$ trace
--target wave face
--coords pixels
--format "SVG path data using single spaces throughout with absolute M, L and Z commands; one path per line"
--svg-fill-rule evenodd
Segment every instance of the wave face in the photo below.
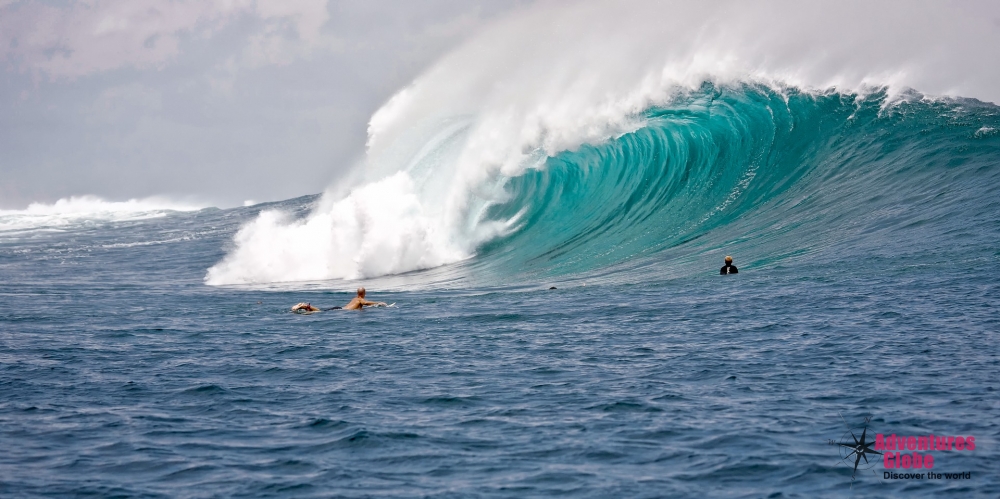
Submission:
M 952 248 L 956 237 L 986 245 L 995 238 L 1000 182 L 1000 108 L 974 100 L 928 100 L 916 95 L 890 103 L 886 91 L 867 94 L 818 93 L 753 84 L 725 85 L 708 84 L 675 96 L 670 105 L 654 107 L 634 118 L 643 125 L 608 141 L 547 157 L 518 176 L 494 176 L 471 193 L 459 229 L 423 211 L 433 205 L 437 171 L 425 169 L 450 162 L 448 149 L 465 140 L 461 126 L 449 130 L 403 172 L 351 192 L 346 198 L 283 226 L 278 212 L 266 212 L 237 235 L 238 249 L 229 258 L 264 247 L 253 238 L 266 237 L 286 256 L 301 246 L 310 251 L 306 263 L 326 262 L 332 254 L 349 270 L 339 274 L 291 259 L 299 273 L 267 274 L 258 282 L 370 277 L 463 262 L 409 278 L 423 283 L 465 279 L 490 284 L 542 278 L 631 281 L 711 271 L 727 252 L 754 268 L 874 256 L 920 258 L 935 249 Z M 266 254 L 240 270 L 269 269 Z M 225 283 L 224 267 L 216 266 L 208 277 Z M 312 244 L 308 239 L 319 233 L 327 245 Z M 974 245 L 965 244 L 961 251 L 980 256 Z M 372 262 L 384 262 L 388 268 L 364 267 Z M 357 253 L 336 253 L 345 247 Z
M 509 180 L 510 201 L 491 206 L 489 219 L 508 219 L 522 213 L 517 231 L 480 247 L 478 266 L 485 270 L 501 269 L 497 276 L 528 272 L 537 277 L 574 276 L 631 281 L 710 271 L 721 265 L 724 253 L 732 253 L 754 268 L 877 256 L 915 258 L 948 247 L 982 256 L 996 235 L 997 196 L 1000 183 L 1000 114 L 996 106 L 975 101 L 912 101 L 887 107 L 885 92 L 868 95 L 816 94 L 751 85 L 718 87 L 708 84 L 667 106 L 644 112 L 645 127 L 598 146 L 588 146 L 547 159 L 545 167 Z M 955 236 L 983 246 L 954 246 Z

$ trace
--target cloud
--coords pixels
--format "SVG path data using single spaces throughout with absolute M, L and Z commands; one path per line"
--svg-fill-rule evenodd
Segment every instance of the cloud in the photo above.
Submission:
M 107 88 L 101 93 L 92 107 L 92 111 L 88 115 L 92 119 L 96 119 L 125 121 L 129 116 L 161 111 L 163 107 L 163 99 L 162 92 L 135 82 Z
M 167 2 L 156 0 L 77 0 L 60 7 L 33 2 L 0 0 L 0 59 L 7 61 L 9 67 L 57 79 L 79 77 L 126 67 L 141 69 L 161 69 L 179 56 L 181 43 L 185 37 L 209 37 L 243 16 L 257 20 L 257 31 L 252 34 L 240 61 L 251 67 L 273 64 L 286 64 L 299 57 L 306 57 L 319 47 L 336 46 L 336 40 L 322 31 L 329 18 L 326 0 L 182 0 Z
M 193 195 L 224 205 L 283 199 L 319 191 L 329 180 L 341 177 L 364 152 L 366 121 L 376 109 L 432 61 L 494 19 L 524 6 L 528 0 L 363 0 L 229 0 L 0 0 L 0 104 L 0 207 L 23 208 L 29 203 L 88 193 L 119 200 L 160 194 Z
M 244 53 L 243 61 L 245 66 L 256 67 L 273 64 L 281 65 L 290 63 L 299 58 L 307 58 L 314 50 L 322 48 L 339 48 L 344 46 L 336 37 L 323 33 L 322 29 L 329 19 L 327 0 L 287 0 L 271 2 L 258 2 L 255 13 L 263 22 L 263 29 L 259 32 L 251 35 L 247 49 Z

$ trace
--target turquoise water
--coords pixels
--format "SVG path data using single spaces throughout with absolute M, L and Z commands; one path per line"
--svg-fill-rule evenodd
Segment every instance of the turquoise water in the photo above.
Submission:
M 394 308 L 300 316 L 286 312 L 297 301 L 327 306 L 345 304 L 358 281 L 331 281 L 247 287 L 205 286 L 205 271 L 224 257 L 237 230 L 265 209 L 280 207 L 303 216 L 317 200 L 314 196 L 247 208 L 167 213 L 140 219 L 85 219 L 4 226 L 0 244 L 0 494 L 6 497 L 542 497 L 815 497 L 820 496 L 997 497 L 1000 347 L 996 309 L 1000 289 L 992 275 L 1000 260 L 1000 107 L 975 101 L 910 99 L 888 104 L 885 95 L 810 94 L 752 86 L 706 86 L 645 113 L 645 127 L 610 141 L 548 158 L 545 168 L 506 181 L 507 201 L 490 207 L 489 218 L 506 219 L 523 211 L 517 231 L 484 244 L 470 260 L 438 268 L 365 280 L 370 298 L 397 304 Z M 935 472 L 971 472 L 970 480 L 883 480 L 881 459 L 852 476 L 835 443 L 870 415 L 872 432 L 976 436 L 975 451 L 935 451 Z M 717 276 L 725 254 L 734 255 L 740 275 Z
M 814 259 L 823 262 L 876 256 L 922 257 L 933 243 L 936 251 L 957 252 L 960 258 L 992 258 L 996 226 L 1000 117 L 996 106 L 970 101 L 888 103 L 882 92 L 863 97 L 833 93 L 818 96 L 789 89 L 783 92 L 752 86 L 719 88 L 706 84 L 701 91 L 682 96 L 669 108 L 648 110 L 646 127 L 600 146 L 590 146 L 550 159 L 545 170 L 531 172 L 508 183 L 513 200 L 494 209 L 494 216 L 509 217 L 528 205 L 523 229 L 482 249 L 479 267 L 502 267 L 501 276 L 529 268 L 542 276 L 605 274 L 602 269 L 613 269 L 610 280 L 636 281 L 637 275 L 622 269 L 639 269 L 639 276 L 649 277 L 646 265 L 658 266 L 655 276 L 695 275 L 721 261 L 724 252 L 734 252 L 754 268 L 791 265 Z M 949 236 L 962 238 L 963 244 L 955 244 Z

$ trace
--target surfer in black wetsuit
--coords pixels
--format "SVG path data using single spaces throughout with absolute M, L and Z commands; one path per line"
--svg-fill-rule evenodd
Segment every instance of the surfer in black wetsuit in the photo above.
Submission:
M 736 266 L 732 265 L 733 260 L 731 256 L 725 256 L 725 264 L 720 270 L 720 275 L 737 274 L 738 270 Z

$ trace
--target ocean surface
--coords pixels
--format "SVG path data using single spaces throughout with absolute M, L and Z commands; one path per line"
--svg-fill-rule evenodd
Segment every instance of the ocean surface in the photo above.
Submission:
M 471 226 L 496 228 L 453 248 L 435 242 L 435 227 L 413 219 L 390 231 L 375 214 L 347 227 L 335 217 L 348 208 L 315 196 L 239 208 L 184 210 L 145 206 L 71 207 L 0 212 L 0 492 L 3 497 L 1000 497 L 1000 318 L 1000 107 L 974 100 L 808 92 L 751 85 L 706 85 L 645 111 L 631 132 L 544 158 L 516 175 L 483 179 L 494 190 L 470 202 Z M 932 451 L 935 473 L 969 472 L 970 479 L 885 479 L 881 455 L 854 471 L 837 444 L 865 429 L 871 434 L 974 436 L 975 450 Z M 298 315 L 288 312 L 292 304 L 344 305 L 359 285 L 394 307 Z M 353 199 L 354 207 L 410 199 L 378 184 Z M 464 133 L 460 122 L 432 141 L 440 159 Z M 406 172 L 417 193 L 433 164 L 416 160 Z M 357 239 L 357 248 L 333 259 L 313 249 Z M 734 256 L 739 275 L 718 276 L 725 254 Z

